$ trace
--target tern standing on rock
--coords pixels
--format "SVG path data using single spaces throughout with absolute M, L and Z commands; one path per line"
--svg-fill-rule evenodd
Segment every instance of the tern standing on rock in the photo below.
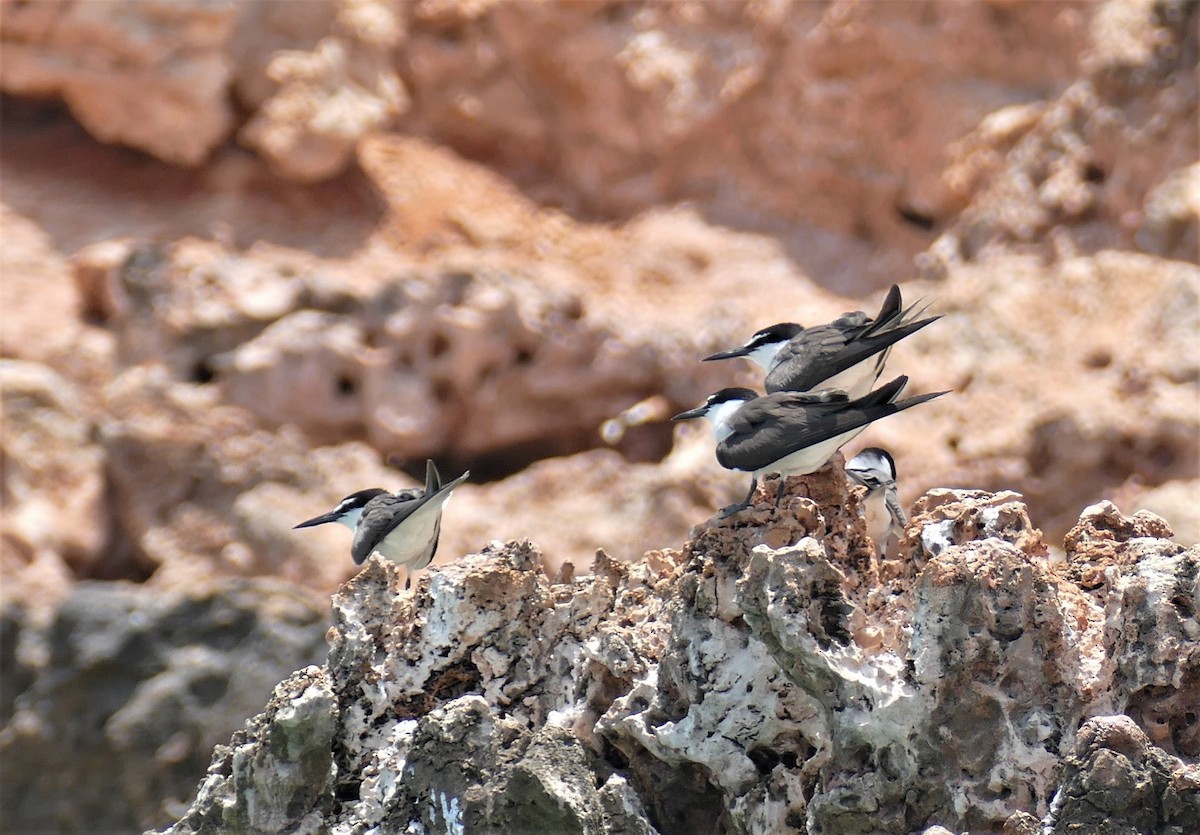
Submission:
M 916 305 L 903 309 L 899 287 L 893 284 L 875 320 L 860 311 L 850 312 L 827 324 L 806 328 L 794 323 L 779 323 L 758 331 L 741 347 L 705 357 L 703 362 L 741 357 L 750 358 L 766 371 L 765 388 L 768 393 L 833 389 L 845 391 L 852 400 L 867 394 L 882 374 L 891 347 L 898 341 L 937 320 L 940 316 L 916 319 L 925 309 L 916 310 Z
M 909 378 L 900 376 L 871 393 L 852 401 L 845 392 L 829 390 L 814 393 L 782 392 L 761 396 L 747 388 L 727 388 L 714 393 L 699 407 L 676 415 L 672 420 L 685 420 L 704 417 L 712 423 L 716 437 L 716 458 L 725 469 L 752 473 L 752 481 L 745 500 L 722 511 L 724 517 L 750 506 L 760 476 L 775 473 L 785 476 L 809 474 L 823 466 L 839 448 L 860 433 L 872 422 L 936 398 L 948 392 L 938 392 L 897 400 Z
M 355 564 L 361 564 L 373 553 L 377 552 L 386 558 L 407 567 L 405 589 L 410 588 L 412 571 L 427 567 L 435 555 L 439 540 L 442 511 L 453 490 L 469 477 L 469 471 L 444 485 L 433 460 L 427 460 L 426 487 L 406 489 L 393 494 L 380 488 L 361 490 L 346 497 L 331 511 L 298 524 L 296 529 L 334 522 L 342 524 L 354 531 L 351 552 Z

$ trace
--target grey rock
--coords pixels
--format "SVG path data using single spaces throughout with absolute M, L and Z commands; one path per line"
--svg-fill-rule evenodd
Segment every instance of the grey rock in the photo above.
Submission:
M 132 584 L 81 582 L 60 609 L 43 639 L 50 655 L 13 703 L 13 714 L 0 733 L 0 782 L 6 826 L 12 831 L 133 831 L 172 820 L 192 793 L 215 744 L 224 739 L 261 705 L 281 676 L 322 658 L 325 615 L 320 607 L 271 581 L 228 581 L 205 590 L 169 592 Z
M 189 813 L 167 831 L 173 835 L 234 832 L 261 833 L 318 831 L 319 817 L 312 810 L 328 800 L 332 787 L 332 743 L 338 709 L 326 675 L 320 668 L 312 667 L 297 672 L 276 687 L 266 710 L 234 735 L 229 745 L 217 746 L 206 779 L 201 783 L 196 800 Z
M 1047 831 L 1055 833 L 1094 833 L 1098 835 L 1137 835 L 1150 832 L 1175 835 L 1200 831 L 1200 769 L 1162 752 L 1126 715 L 1090 718 L 1079 730 L 1074 749 L 1066 761 L 1066 772 L 1046 821 Z

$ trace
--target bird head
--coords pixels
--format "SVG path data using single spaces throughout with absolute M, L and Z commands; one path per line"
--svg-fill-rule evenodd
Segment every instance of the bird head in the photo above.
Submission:
M 705 357 L 703 361 L 720 360 L 746 356 L 765 369 L 769 369 L 772 362 L 781 348 L 804 329 L 796 323 L 778 323 L 758 331 L 741 347 L 718 353 Z
M 310 527 L 334 522 L 343 524 L 353 530 L 367 503 L 372 499 L 387 492 L 380 488 L 370 488 L 353 493 L 346 497 L 331 511 L 305 521 L 295 526 L 294 529 Z
M 855 480 L 870 487 L 894 482 L 896 477 L 896 469 L 893 457 L 885 449 L 874 447 L 864 449 L 846 463 L 845 469 Z
M 696 408 L 675 415 L 672 419 L 676 421 L 694 419 L 703 417 L 708 419 L 716 425 L 720 421 L 747 402 L 758 397 L 757 393 L 747 388 L 732 387 L 722 389 L 709 396 L 703 404 Z

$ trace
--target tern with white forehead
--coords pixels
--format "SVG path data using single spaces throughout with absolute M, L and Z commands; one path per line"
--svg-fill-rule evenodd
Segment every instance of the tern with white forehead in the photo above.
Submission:
M 867 492 L 863 502 L 863 509 L 869 535 L 881 554 L 886 551 L 889 539 L 893 536 L 900 537 L 907 522 L 906 514 L 899 500 L 896 485 L 896 469 L 893 457 L 886 450 L 876 447 L 865 448 L 846 463 L 845 468 L 847 474 L 853 482 L 866 488 Z
M 845 391 L 852 400 L 866 395 L 882 374 L 890 350 L 895 343 L 937 320 L 940 316 L 916 319 L 925 310 L 914 305 L 903 309 L 899 287 L 893 284 L 875 320 L 860 311 L 847 312 L 832 322 L 807 329 L 795 323 L 779 323 L 758 331 L 741 347 L 704 357 L 704 362 L 747 356 L 766 371 L 765 388 L 768 393 L 833 389 Z
M 875 391 L 857 399 L 850 399 L 845 392 L 827 390 L 815 393 L 781 392 L 761 396 L 747 388 L 727 388 L 714 393 L 700 407 L 675 415 L 674 420 L 705 418 L 712 423 L 716 437 L 716 456 L 720 465 L 730 470 L 752 473 L 752 481 L 745 500 L 724 510 L 721 516 L 728 516 L 750 505 L 760 477 L 772 473 L 788 476 L 812 473 L 829 461 L 839 448 L 859 434 L 872 422 L 936 398 L 947 392 L 937 392 L 898 400 L 909 378 L 900 376 Z
M 453 490 L 469 477 L 469 471 L 450 482 L 443 484 L 439 473 L 432 460 L 427 460 L 425 487 L 401 490 L 393 494 L 379 488 L 361 490 L 346 497 L 331 511 L 296 525 L 296 529 L 331 523 L 343 524 L 354 532 L 351 554 L 356 564 L 361 564 L 373 553 L 377 552 L 384 557 L 407 567 L 406 589 L 411 586 L 411 572 L 428 566 L 436 553 L 439 539 L 442 511 Z

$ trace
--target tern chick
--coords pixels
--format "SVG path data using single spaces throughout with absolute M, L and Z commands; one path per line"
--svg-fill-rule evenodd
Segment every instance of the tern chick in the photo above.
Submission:
M 863 504 L 868 533 L 880 554 L 886 551 L 889 539 L 893 536 L 899 537 L 908 521 L 897 494 L 895 462 L 891 454 L 882 448 L 870 447 L 863 450 L 846 463 L 845 470 L 852 481 L 866 488 L 867 492 Z

